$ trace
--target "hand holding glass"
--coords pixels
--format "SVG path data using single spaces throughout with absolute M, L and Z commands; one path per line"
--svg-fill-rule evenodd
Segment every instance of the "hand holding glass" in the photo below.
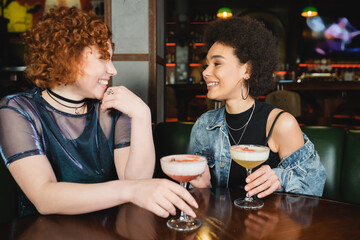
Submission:
M 180 185 L 186 188 L 188 182 L 194 179 L 203 173 L 205 169 L 207 163 L 206 158 L 201 156 L 196 155 L 182 154 L 177 155 L 171 155 L 160 158 L 161 167 L 164 173 L 176 181 L 180 182 Z M 190 231 L 196 229 L 200 227 L 202 223 L 199 219 L 192 219 L 187 216 L 182 210 L 179 218 L 173 217 L 167 221 L 167 226 L 173 230 L 182 231 Z
M 247 169 L 247 177 L 251 174 L 253 168 L 258 166 L 267 160 L 269 156 L 269 148 L 265 146 L 257 145 L 234 145 L 230 147 L 230 153 L 231 157 L 235 162 L 243 167 Z M 255 199 L 247 193 L 245 199 L 238 199 L 234 200 L 234 205 L 241 208 L 252 209 L 256 209 L 260 208 L 265 204 L 259 199 Z

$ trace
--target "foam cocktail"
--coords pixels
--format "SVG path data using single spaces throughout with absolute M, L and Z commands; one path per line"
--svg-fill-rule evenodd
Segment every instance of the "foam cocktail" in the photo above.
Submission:
M 160 158 L 161 167 L 164 173 L 176 181 L 180 182 L 180 185 L 186 188 L 188 182 L 194 179 L 203 173 L 205 169 L 207 162 L 205 157 L 196 155 L 184 154 L 180 154 L 176 155 L 171 155 Z M 167 226 L 172 229 L 180 231 L 190 231 L 196 229 L 200 227 L 202 223 L 199 219 L 190 219 L 182 210 L 179 218 L 173 217 L 167 221 Z
M 230 147 L 230 154 L 232 159 L 238 164 L 246 168 L 248 177 L 251 173 L 253 168 L 254 168 L 265 162 L 268 158 L 270 149 L 268 147 L 259 145 L 248 145 L 234 145 Z M 235 205 L 242 208 L 250 208 L 255 209 L 260 208 L 265 204 L 261 200 L 250 197 L 247 192 L 245 199 L 236 199 L 234 202 Z
M 206 164 L 206 158 L 198 155 L 180 154 L 182 155 L 174 155 L 166 156 L 161 159 L 161 166 L 164 173 L 173 179 L 181 183 L 182 182 L 184 183 L 193 180 L 204 172 Z

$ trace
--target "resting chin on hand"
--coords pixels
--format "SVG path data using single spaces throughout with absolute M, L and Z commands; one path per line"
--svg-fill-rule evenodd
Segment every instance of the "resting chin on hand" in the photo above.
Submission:
M 209 188 L 211 184 L 210 180 L 211 178 L 211 177 L 208 165 L 206 165 L 204 173 L 199 176 L 190 182 L 191 185 L 197 188 Z
M 262 198 L 267 196 L 271 194 L 278 189 L 281 189 L 281 185 L 279 180 L 273 169 L 268 165 L 263 165 L 258 169 L 246 178 L 247 185 L 246 185 L 244 190 L 248 192 L 250 196 L 257 195 L 258 198 Z

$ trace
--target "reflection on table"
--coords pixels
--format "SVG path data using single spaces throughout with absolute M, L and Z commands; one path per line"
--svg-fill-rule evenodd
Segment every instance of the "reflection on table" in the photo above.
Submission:
M 276 193 L 264 199 L 265 206 L 258 210 L 246 210 L 238 208 L 233 205 L 233 200 L 246 194 L 241 189 L 191 189 L 192 193 L 198 202 L 200 207 L 195 212 L 204 224 L 198 229 L 191 232 L 177 232 L 166 227 L 166 219 L 158 217 L 146 210 L 129 203 L 115 208 L 83 215 L 68 216 L 64 215 L 38 216 L 31 216 L 17 219 L 10 223 L 0 226 L 0 235 L 2 239 L 100 239 L 104 240 L 111 239 L 224 239 L 357 239 L 360 235 L 360 205 L 355 205 L 318 198 L 291 194 Z

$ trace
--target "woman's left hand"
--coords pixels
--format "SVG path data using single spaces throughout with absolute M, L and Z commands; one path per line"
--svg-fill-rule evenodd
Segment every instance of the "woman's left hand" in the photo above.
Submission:
M 210 187 L 211 183 L 210 181 L 211 177 L 208 165 L 206 165 L 205 171 L 199 176 L 193 180 L 190 181 L 190 184 L 197 188 L 206 188 Z
M 281 185 L 279 180 L 273 169 L 271 169 L 269 165 L 263 165 L 258 169 L 246 178 L 247 186 L 246 184 L 245 189 L 249 194 L 251 196 L 258 194 L 257 197 L 262 198 L 267 196 L 271 194 L 276 190 L 281 188 Z

